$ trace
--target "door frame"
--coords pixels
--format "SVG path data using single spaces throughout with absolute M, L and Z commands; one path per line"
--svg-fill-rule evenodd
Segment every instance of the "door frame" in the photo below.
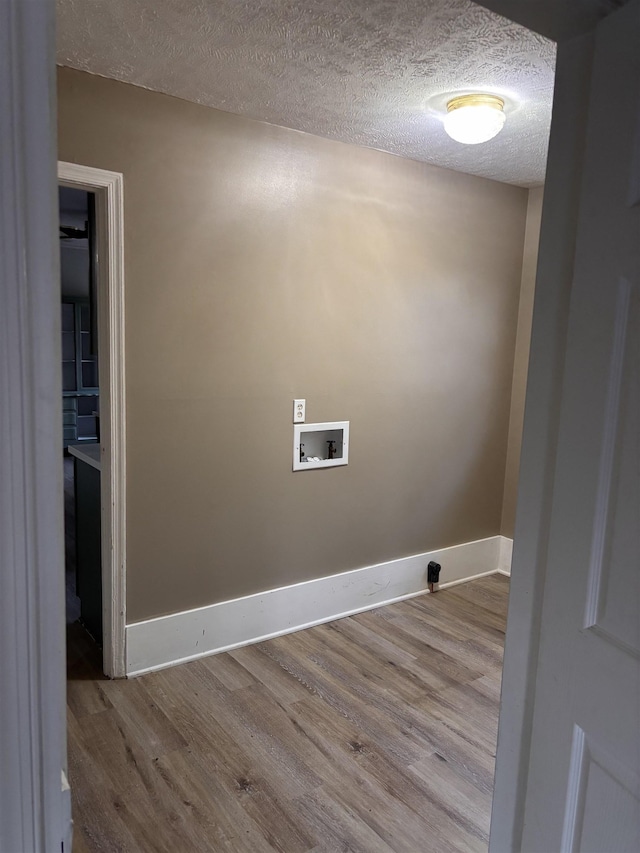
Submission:
M 102 572 L 103 668 L 105 675 L 114 678 L 126 676 L 126 471 L 125 374 L 123 174 L 71 163 L 58 161 L 58 180 L 60 185 L 93 192 L 96 200 L 96 227 L 98 246 L 98 332 L 100 407 Z
M 614 8 L 603 9 L 582 34 L 558 41 L 553 110 L 542 215 L 522 444 L 496 758 L 489 853 L 521 850 L 530 758 L 538 657 L 542 634 L 542 607 L 547 575 L 547 555 L 554 503 L 553 494 L 557 457 L 568 328 L 581 193 L 596 21 Z
M 0 850 L 29 850 L 38 853 L 71 848 L 71 802 L 66 776 L 63 474 L 61 461 L 62 439 L 61 350 L 55 163 L 56 108 L 55 71 L 55 5 L 52 0 L 10 1 L 0 3 L 0 197 L 0 499 Z

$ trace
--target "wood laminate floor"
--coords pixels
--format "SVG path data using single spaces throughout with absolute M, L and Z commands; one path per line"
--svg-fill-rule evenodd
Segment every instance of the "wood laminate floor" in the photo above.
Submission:
M 80 625 L 69 627 L 68 737 L 74 820 L 74 852 L 99 851 L 207 851 L 243 853 L 333 853 L 338 850 L 365 853 L 415 853 L 487 850 L 508 585 L 507 577 L 496 575 L 255 645 L 126 681 L 110 681 L 96 676 L 96 646 L 86 645 Z

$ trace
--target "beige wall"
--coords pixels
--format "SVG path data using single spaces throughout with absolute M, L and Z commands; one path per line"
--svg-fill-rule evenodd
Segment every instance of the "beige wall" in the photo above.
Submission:
M 504 498 L 501 531 L 502 535 L 513 539 L 514 532 L 520 457 L 529 356 L 537 263 L 543 196 L 543 188 L 539 187 L 529 190 L 522 272 L 521 290 L 518 316 L 511 399 L 511 404 L 504 489 Z
M 527 198 L 527 191 L 253 121 L 65 68 L 59 74 L 59 159 L 124 172 L 126 277 L 128 622 L 500 533 L 510 401 Z M 351 420 L 350 465 L 342 469 L 292 473 L 292 399 L 307 398 L 307 421 Z

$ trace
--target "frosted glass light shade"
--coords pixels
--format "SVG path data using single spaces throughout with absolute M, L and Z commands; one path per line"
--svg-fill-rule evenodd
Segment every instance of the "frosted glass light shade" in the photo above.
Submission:
M 477 144 L 488 141 L 497 135 L 503 127 L 506 119 L 503 109 L 504 101 L 497 96 L 485 95 L 466 95 L 455 98 L 448 103 L 447 108 L 448 112 L 444 119 L 445 130 L 452 139 L 464 144 Z

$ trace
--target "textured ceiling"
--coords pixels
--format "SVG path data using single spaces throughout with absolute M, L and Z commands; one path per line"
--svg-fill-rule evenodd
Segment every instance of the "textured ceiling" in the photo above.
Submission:
M 555 44 L 466 0 L 58 0 L 58 63 L 259 120 L 518 185 L 529 186 L 543 182 L 550 121 L 555 61 Z M 508 123 L 496 139 L 478 146 L 463 146 L 447 138 L 441 120 L 448 98 L 467 91 L 488 91 L 504 97 Z

